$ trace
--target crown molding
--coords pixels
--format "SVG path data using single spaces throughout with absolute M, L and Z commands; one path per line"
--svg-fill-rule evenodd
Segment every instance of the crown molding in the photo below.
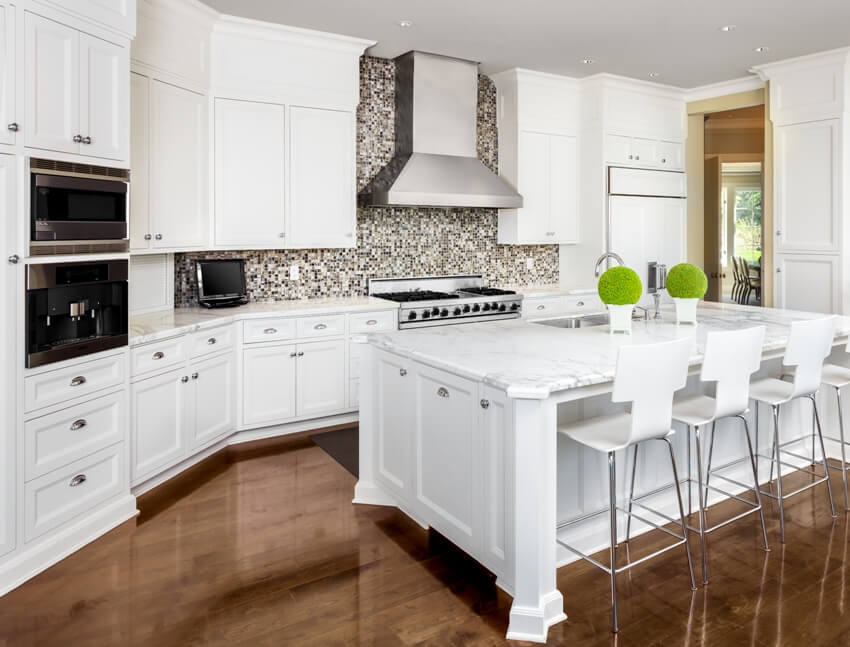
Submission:
M 752 67 L 750 71 L 758 75 L 762 80 L 767 81 L 776 72 L 790 71 L 808 68 L 814 66 L 836 64 L 846 64 L 850 55 L 850 46 L 829 50 L 764 64 Z
M 292 43 L 309 46 L 317 46 L 327 49 L 355 53 L 359 56 L 367 49 L 375 45 L 377 41 L 279 24 L 261 21 L 230 15 L 220 15 L 213 28 L 214 34 Z
M 689 103 L 695 101 L 697 101 L 746 92 L 765 88 L 765 80 L 754 74 L 746 77 L 696 87 L 684 90 L 685 94 L 685 101 Z

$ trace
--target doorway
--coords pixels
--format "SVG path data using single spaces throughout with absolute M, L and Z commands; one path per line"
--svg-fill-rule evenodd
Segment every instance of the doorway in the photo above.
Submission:
M 765 121 L 764 104 L 704 114 L 704 258 L 709 287 L 705 300 L 738 303 L 744 305 L 763 305 L 762 279 L 765 242 L 764 201 Z

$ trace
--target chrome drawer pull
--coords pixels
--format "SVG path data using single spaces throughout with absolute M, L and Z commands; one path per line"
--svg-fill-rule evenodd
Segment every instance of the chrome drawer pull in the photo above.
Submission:
M 399 371 L 400 376 L 403 377 L 407 375 L 407 370 L 403 368 L 402 367 Z
M 164 359 L 165 355 L 162 351 L 158 351 L 153 354 L 152 359 L 156 360 Z
M 199 373 L 198 372 L 194 372 L 193 374 L 192 372 L 191 378 L 194 380 L 198 379 L 199 375 Z
M 376 325 L 378 323 L 377 320 L 373 319 L 371 319 L 367 321 L 366 324 L 370 326 Z
M 266 334 L 273 334 L 277 333 L 277 329 L 273 328 L 267 328 L 263 331 L 265 335 Z
M 70 385 L 72 387 L 76 387 L 82 385 L 86 383 L 86 378 L 83 376 L 76 376 L 71 380 Z
M 304 352 L 303 351 L 299 351 L 298 353 L 297 351 L 297 356 L 300 357 L 304 355 Z
M 83 419 L 79 419 L 71 424 L 70 429 L 72 431 L 76 431 L 83 428 L 87 426 L 87 420 Z
M 545 310 L 546 306 L 541 304 L 537 306 L 537 310 Z
M 217 343 L 217 339 L 214 337 L 212 337 L 207 340 L 207 344 L 209 345 L 213 345 Z
M 486 399 L 481 399 L 480 404 L 481 408 L 484 409 L 488 409 L 490 404 L 488 400 Z
M 323 323 L 319 323 L 314 326 L 314 329 L 319 330 L 323 330 L 327 328 L 327 325 Z
M 85 474 L 79 474 L 72 479 L 69 484 L 70 487 L 76 487 L 86 482 L 87 478 Z
M 440 387 L 437 391 L 437 395 L 440 397 L 444 398 L 448 398 L 449 396 L 449 392 L 446 388 L 442 387 Z
M 578 301 L 576 305 L 579 307 L 581 307 L 585 305 L 586 304 L 582 301 Z
M 186 383 L 189 381 L 189 377 L 187 376 L 183 376 L 180 378 L 182 383 Z

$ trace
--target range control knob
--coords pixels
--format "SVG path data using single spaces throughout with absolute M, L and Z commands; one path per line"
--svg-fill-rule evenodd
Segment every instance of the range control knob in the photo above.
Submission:
M 415 311 L 411 311 L 408 315 L 408 320 L 414 320 L 417 318 L 417 314 Z
M 511 311 L 515 311 L 519 309 L 519 304 L 516 303 L 512 303 L 510 307 Z
M 497 302 L 493 302 L 491 306 L 492 311 L 493 310 L 497 310 L 498 308 L 498 304 Z
M 472 311 L 474 312 L 478 312 L 481 310 L 481 306 L 478 304 L 474 304 L 472 307 Z
M 424 312 L 423 310 L 422 317 L 423 319 L 427 319 L 430 318 L 431 313 L 429 310 L 425 310 Z
M 489 303 L 485 303 L 482 308 L 485 312 L 489 311 L 491 307 Z
M 461 315 L 462 311 L 460 307 L 456 307 L 453 312 L 453 316 L 457 316 Z
M 499 305 L 499 311 L 506 311 L 506 304 L 503 303 Z
M 448 309 L 444 309 L 439 313 L 441 317 L 444 317 L 448 316 L 449 312 Z
M 469 313 L 470 311 L 470 306 L 471 305 L 468 304 L 464 305 L 463 310 L 464 313 Z
M 440 313 L 440 309 L 437 307 L 433 307 L 431 311 L 431 314 L 434 316 L 438 316 Z

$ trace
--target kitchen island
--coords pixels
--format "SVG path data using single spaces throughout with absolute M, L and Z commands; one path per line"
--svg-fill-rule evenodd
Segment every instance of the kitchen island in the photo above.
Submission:
M 360 430 L 360 472 L 353 503 L 396 506 L 425 528 L 433 527 L 496 574 L 498 585 L 513 596 L 507 638 L 545 642 L 548 627 L 565 619 L 563 596 L 556 586 L 556 568 L 575 559 L 555 541 L 565 522 L 585 521 L 570 532 L 570 543 L 590 552 L 605 545 L 607 529 L 603 511 L 607 501 L 605 457 L 586 451 L 556 432 L 557 423 L 616 411 L 609 398 L 619 346 L 657 342 L 686 337 L 694 339 L 690 376 L 685 393 L 702 391 L 698 374 L 707 332 L 766 325 L 761 373 L 778 375 L 791 321 L 822 316 L 817 314 L 731 305 L 707 304 L 699 309 L 697 326 L 676 326 L 673 310 L 664 310 L 662 320 L 635 321 L 632 335 L 610 335 L 607 326 L 565 329 L 519 320 L 437 327 L 363 336 Z M 668 458 L 647 448 L 638 464 L 637 493 L 651 493 L 672 482 Z M 726 419 L 717 424 L 716 464 L 745 455 L 742 434 L 725 434 Z M 783 439 L 810 432 L 811 412 L 800 405 L 783 413 Z M 831 362 L 845 364 L 843 346 L 850 331 L 850 319 L 840 317 Z M 689 457 L 685 433 L 675 434 L 681 474 Z M 821 402 L 825 430 L 833 430 L 836 417 L 833 403 Z M 659 494 L 655 505 L 672 513 L 675 506 L 672 492 Z M 768 416 L 762 416 L 761 441 L 769 437 Z M 578 607 L 582 602 L 565 591 L 569 607 Z M 620 499 L 626 474 L 617 482 Z M 682 588 L 688 585 L 684 562 Z M 647 379 L 652 379 L 652 366 L 647 366 Z

